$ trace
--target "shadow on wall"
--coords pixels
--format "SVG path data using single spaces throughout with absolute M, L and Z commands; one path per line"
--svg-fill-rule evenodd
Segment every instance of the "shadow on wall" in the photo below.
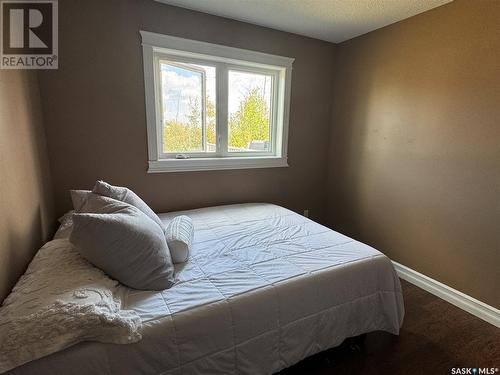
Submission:
M 44 215 L 39 207 L 32 212 L 24 213 L 27 216 L 22 219 L 23 223 L 20 226 L 20 221 L 11 215 L 7 215 L 4 219 L 3 227 L 7 228 L 6 232 L 2 234 L 2 255 L 1 253 L 2 268 L 8 269 L 0 274 L 0 283 L 2 296 L 10 291 L 9 285 L 16 281 L 16 275 L 21 275 L 25 270 L 34 255 L 47 238 L 44 234 L 46 229 L 42 224 Z
M 0 186 L 0 254 L 0 302 L 7 295 L 38 249 L 52 235 L 55 223 L 53 203 L 45 138 L 36 73 L 18 70 L 8 71 L 0 71 L 0 178 L 2 182 Z
M 355 72 L 362 67 L 354 68 L 336 76 L 333 109 L 333 124 L 331 132 L 331 139 L 339 140 L 330 144 L 328 183 L 329 187 L 329 194 L 327 195 L 329 212 L 334 214 L 328 215 L 328 226 L 352 235 L 362 232 L 362 222 L 356 219 L 362 214 L 363 209 L 361 200 L 349 200 L 351 196 L 359 197 L 363 175 L 362 176 L 365 149 L 356 145 L 365 143 L 370 95 L 357 95 L 353 97 L 345 94 L 344 89 L 350 87 L 355 93 L 361 86 L 370 91 L 372 84 L 372 75 L 362 77 Z M 344 51 L 337 48 L 337 66 L 342 64 Z M 342 110 L 349 107 L 353 110 Z M 346 123 L 350 126 L 342 126 Z

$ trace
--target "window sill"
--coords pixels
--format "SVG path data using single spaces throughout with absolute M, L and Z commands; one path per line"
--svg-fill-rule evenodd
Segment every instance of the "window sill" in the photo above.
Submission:
M 191 171 L 227 170 L 236 169 L 270 168 L 279 167 L 289 167 L 286 158 L 282 157 L 272 157 L 266 156 L 264 157 L 239 157 L 217 158 L 182 159 L 161 159 L 157 161 L 149 161 L 148 173 L 182 172 Z

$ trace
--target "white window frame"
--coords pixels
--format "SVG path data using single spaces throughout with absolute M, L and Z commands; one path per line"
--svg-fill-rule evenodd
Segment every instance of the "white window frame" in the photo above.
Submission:
M 287 167 L 287 148 L 291 82 L 293 58 L 274 55 L 154 33 L 140 30 L 142 38 L 148 144 L 149 173 L 229 169 L 263 168 L 272 167 Z M 175 158 L 180 153 L 163 153 L 162 139 L 162 105 L 159 76 L 159 60 L 167 60 L 178 62 L 202 64 L 216 67 L 216 129 L 217 139 L 216 152 L 194 152 L 182 154 L 185 158 Z M 262 73 L 273 77 L 271 118 L 270 151 L 229 152 L 227 147 L 228 137 L 228 116 L 227 112 L 228 92 L 228 70 Z

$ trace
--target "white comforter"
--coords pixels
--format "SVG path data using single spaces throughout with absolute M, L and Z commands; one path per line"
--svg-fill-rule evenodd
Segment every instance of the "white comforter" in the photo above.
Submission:
M 375 249 L 331 230 L 284 208 L 268 204 L 244 204 L 209 208 L 159 215 L 166 224 L 175 216 L 183 214 L 192 217 L 195 227 L 194 245 L 188 262 L 177 266 L 177 282 L 171 289 L 161 292 L 136 291 L 122 287 L 126 309 L 136 310 L 143 322 L 142 342 L 126 345 L 103 344 L 94 342 L 82 343 L 15 369 L 14 374 L 169 374 L 271 374 L 296 363 L 307 356 L 340 344 L 345 338 L 377 330 L 398 334 L 404 315 L 401 287 L 390 260 Z

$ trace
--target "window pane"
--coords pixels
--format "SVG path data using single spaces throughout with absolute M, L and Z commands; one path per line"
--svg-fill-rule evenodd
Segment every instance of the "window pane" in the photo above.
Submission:
M 215 67 L 192 64 L 180 63 L 161 60 L 160 62 L 163 135 L 163 153 L 205 152 L 215 152 L 216 128 L 215 96 L 216 90 L 216 72 Z
M 230 70 L 228 80 L 228 144 L 229 152 L 259 152 L 271 150 L 270 140 L 271 126 L 270 128 L 271 99 L 272 85 L 273 81 L 271 75 L 260 74 Z

